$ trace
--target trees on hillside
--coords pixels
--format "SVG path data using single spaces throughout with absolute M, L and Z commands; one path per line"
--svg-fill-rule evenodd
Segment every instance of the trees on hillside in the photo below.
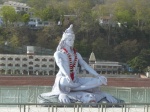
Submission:
M 3 19 L 4 22 L 6 27 L 7 27 L 9 22 L 12 23 L 16 21 L 17 21 L 17 14 L 14 8 L 10 6 L 3 6 L 0 11 L 1 15 L 2 15 Z
M 12 30 L 9 36 L 3 33 L 0 38 L 0 43 L 8 39 L 12 38 L 12 42 L 16 43 L 16 39 L 18 38 L 18 41 L 26 45 L 28 44 L 33 45 L 37 45 L 42 47 L 51 48 L 55 50 L 55 48 L 61 37 L 63 31 L 70 23 L 74 23 L 74 28 L 76 35 L 76 41 L 75 46 L 80 53 L 85 57 L 89 57 L 89 54 L 93 51 L 98 59 L 105 60 L 109 60 L 125 62 L 130 61 L 133 67 L 135 63 L 139 67 L 134 67 L 137 68 L 142 69 L 146 66 L 140 67 L 139 66 L 144 65 L 143 64 L 147 66 L 150 65 L 146 56 L 149 53 L 143 53 L 150 49 L 149 45 L 150 41 L 150 9 L 149 4 L 150 6 L 150 1 L 148 0 L 106 0 L 110 2 L 105 2 L 105 4 L 96 4 L 91 0 L 75 0 L 27 0 L 28 5 L 33 8 L 32 11 L 34 12 L 35 16 L 39 17 L 43 20 L 48 21 L 53 21 L 57 22 L 60 21 L 63 23 L 65 19 L 69 21 L 68 24 L 63 24 L 59 26 L 55 26 L 41 29 L 42 30 L 30 30 L 26 28 L 16 29 L 19 31 L 14 35 Z M 26 24 L 29 19 L 29 14 L 23 14 L 19 16 L 15 13 L 13 8 L 10 12 L 10 6 L 1 10 L 1 15 L 3 11 L 4 21 L 7 27 L 8 22 L 12 22 L 17 21 L 20 17 Z M 105 19 L 105 24 L 101 25 L 99 23 L 100 18 Z M 64 15 L 72 15 L 76 18 L 72 18 L 68 16 L 64 17 Z M 26 41 L 20 41 L 24 39 Z M 15 44 L 19 46 L 21 44 Z

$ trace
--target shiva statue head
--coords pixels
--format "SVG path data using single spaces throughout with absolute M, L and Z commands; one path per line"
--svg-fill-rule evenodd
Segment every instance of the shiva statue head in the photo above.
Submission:
M 57 51 L 59 51 L 63 48 L 67 46 L 68 46 L 73 48 L 75 37 L 75 35 L 73 31 L 73 25 L 71 24 L 68 29 L 65 30 L 65 32 L 63 32 L 62 38 L 59 43 L 57 47 Z

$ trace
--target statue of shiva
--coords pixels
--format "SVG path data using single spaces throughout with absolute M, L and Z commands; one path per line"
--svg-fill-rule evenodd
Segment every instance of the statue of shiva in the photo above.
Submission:
M 56 78 L 51 92 L 41 94 L 40 97 L 41 98 L 42 97 L 43 99 L 50 98 L 50 96 L 57 96 L 59 102 L 62 103 L 71 103 L 74 101 L 79 101 L 80 99 L 80 102 L 85 103 L 95 102 L 96 103 L 105 97 L 110 103 L 117 103 L 117 99 L 107 93 L 101 92 L 98 88 L 102 85 L 107 85 L 107 79 L 106 77 L 99 74 L 85 62 L 80 54 L 74 49 L 74 45 L 75 35 L 73 29 L 73 25 L 71 24 L 69 28 L 65 30 L 65 31 L 62 36 L 62 38 L 59 43 L 55 53 L 54 52 L 54 57 L 57 65 L 59 68 L 59 70 L 56 76 Z M 91 74 L 95 77 L 78 77 L 77 74 L 77 70 L 78 64 Z

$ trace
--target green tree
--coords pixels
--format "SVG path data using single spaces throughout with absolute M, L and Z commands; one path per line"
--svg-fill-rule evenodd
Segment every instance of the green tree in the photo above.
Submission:
M 90 0 L 86 0 L 86 2 L 83 1 L 85 0 L 79 0 L 73 1 L 75 0 L 70 0 L 69 5 L 70 9 L 74 12 L 75 16 L 76 14 L 77 16 L 76 24 L 80 26 L 80 27 L 84 27 L 80 29 L 85 29 L 83 28 L 89 25 L 87 24 L 91 24 L 93 20 L 91 19 L 93 19 L 91 15 L 92 15 L 91 12 L 92 5 Z
M 150 50 L 149 49 L 145 50 L 147 49 L 143 49 L 138 56 L 137 56 L 131 60 L 128 61 L 128 64 L 133 68 L 139 71 L 140 71 L 144 72 L 149 65 L 150 67 L 150 59 L 149 58 L 150 54 Z
M 14 8 L 10 6 L 3 6 L 0 11 L 3 18 L 3 20 L 6 26 L 7 26 L 9 22 L 12 23 L 16 21 L 17 20 L 17 16 L 16 12 Z
M 48 6 L 49 0 L 28 0 L 27 2 L 29 6 L 36 10 L 38 10 L 42 9 L 46 7 L 47 4 Z
M 22 20 L 26 25 L 27 23 L 30 19 L 30 15 L 28 14 L 24 14 L 22 17 Z
M 85 57 L 89 56 L 92 50 L 91 45 L 88 44 L 88 40 L 87 39 L 83 39 L 79 41 L 76 41 L 75 44 L 75 48 L 76 48 L 79 53 L 80 51 L 80 55 L 81 53 L 83 57 Z
M 114 16 L 115 20 L 121 23 L 128 22 L 126 23 L 131 24 L 133 21 L 133 17 L 134 13 L 132 9 L 133 7 L 132 2 L 130 1 L 123 0 L 119 0 L 113 4 L 114 8 Z
M 122 62 L 126 62 L 126 61 L 131 59 L 135 57 L 137 54 L 138 56 L 139 51 L 140 52 L 138 48 L 139 46 L 138 42 L 136 41 L 138 40 L 126 40 L 128 41 L 124 41 L 118 45 L 114 47 L 114 51 L 116 55 L 116 58 L 115 59 Z M 132 53 L 131 51 L 132 49 Z
M 105 60 L 113 60 L 113 54 L 114 56 L 113 52 L 113 49 L 109 46 L 107 45 L 107 41 L 105 39 L 101 38 L 97 38 L 92 44 L 92 47 L 93 51 L 98 59 Z M 111 55 L 111 59 L 110 57 Z
M 20 42 L 19 43 L 19 38 L 15 35 L 14 34 L 10 40 L 11 46 L 16 47 L 18 47 Z
M 144 67 L 145 68 L 144 64 L 145 66 L 146 62 L 142 57 L 138 56 L 134 58 L 130 61 L 128 61 L 129 66 L 135 70 L 139 72 L 143 72 Z
M 56 9 L 51 5 L 49 6 L 48 6 L 45 8 L 37 11 L 36 14 L 38 17 L 45 21 L 53 20 L 57 22 L 58 22 L 58 21 L 60 18 L 60 14 L 59 14 L 57 9 Z
M 135 12 L 135 17 L 134 15 L 136 22 L 137 20 L 137 26 L 140 27 L 141 31 L 143 28 L 143 26 L 149 24 L 150 20 L 149 21 L 150 15 L 150 6 L 149 8 L 150 2 L 147 0 L 134 0 L 134 7 L 133 8 Z

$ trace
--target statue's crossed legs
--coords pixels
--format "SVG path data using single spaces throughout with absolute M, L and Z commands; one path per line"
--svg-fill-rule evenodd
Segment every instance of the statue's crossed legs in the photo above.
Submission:
M 98 78 L 88 77 L 78 78 L 73 81 L 73 83 L 68 83 L 70 82 L 66 79 L 68 78 L 62 77 L 60 80 L 60 84 L 59 85 L 61 90 L 65 92 L 76 91 L 84 91 L 94 89 L 101 86 L 102 84 L 101 80 Z

